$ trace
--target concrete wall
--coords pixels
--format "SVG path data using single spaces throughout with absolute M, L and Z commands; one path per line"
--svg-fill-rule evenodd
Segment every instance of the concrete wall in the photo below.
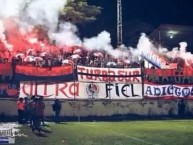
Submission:
M 177 115 L 177 111 L 178 109 L 177 104 L 177 100 L 168 101 L 162 100 L 153 100 L 127 101 L 87 101 L 83 100 L 85 101 L 66 101 L 62 102 L 62 108 L 61 115 L 64 116 L 70 116 L 74 117 L 78 116 L 82 117 L 93 116 L 102 116 L 123 115 L 132 114 L 135 115 L 151 116 L 160 115 Z M 17 113 L 16 100 L 0 100 L 0 114 L 4 114 L 9 116 L 13 116 L 17 115 Z M 52 110 L 52 106 L 53 101 L 45 101 L 46 106 L 45 115 L 48 116 L 52 116 L 55 114 Z M 186 112 L 189 114 L 193 114 L 193 101 L 186 101 Z

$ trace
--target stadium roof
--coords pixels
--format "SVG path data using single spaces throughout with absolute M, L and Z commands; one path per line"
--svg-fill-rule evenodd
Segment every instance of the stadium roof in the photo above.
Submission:
M 189 51 L 193 52 L 193 26 L 186 26 L 176 25 L 164 24 L 162 25 L 161 25 L 156 29 L 149 35 L 149 38 L 157 43 L 162 45 L 164 47 L 168 48 L 170 50 L 175 47 L 179 47 L 179 43 L 182 42 L 187 42 L 188 46 L 187 47 L 187 51 Z

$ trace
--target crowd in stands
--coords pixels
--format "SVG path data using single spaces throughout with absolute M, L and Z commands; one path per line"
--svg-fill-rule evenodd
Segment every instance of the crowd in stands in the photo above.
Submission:
M 136 68 L 140 67 L 140 63 L 137 58 L 132 58 L 132 54 L 129 59 L 128 57 L 116 58 L 104 52 L 95 52 L 97 51 L 89 52 L 85 51 L 79 48 L 72 52 L 64 52 L 50 53 L 42 52 L 44 53 L 30 51 L 27 53 L 18 53 L 12 56 L 12 59 L 6 58 L 2 56 L 0 56 L 0 63 L 5 63 L 9 61 L 11 61 L 13 64 L 26 65 L 41 67 L 50 67 L 57 66 L 72 65 L 72 64 L 76 65 L 80 65 L 94 67 L 104 67 L 123 68 Z M 135 60 L 136 61 L 132 61 L 130 60 Z

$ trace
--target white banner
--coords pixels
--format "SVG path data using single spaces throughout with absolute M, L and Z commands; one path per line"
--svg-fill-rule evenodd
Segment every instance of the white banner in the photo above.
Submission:
M 70 82 L 60 83 L 55 83 L 51 84 L 43 83 L 39 84 L 34 82 L 21 82 L 20 85 L 20 97 L 22 97 L 31 96 L 36 94 L 42 96 L 44 96 L 46 98 L 56 98 L 56 97 L 60 99 L 74 99 L 74 97 L 78 97 L 79 95 L 79 83 Z
M 93 67 L 77 66 L 78 77 L 78 81 L 85 82 L 108 82 L 125 83 L 140 83 L 142 82 L 141 77 L 141 69 L 139 68 L 127 68 L 123 69 L 119 68 L 101 68 Z
M 108 83 L 79 83 L 81 93 L 80 97 L 86 98 L 103 99 L 142 99 L 142 84 L 126 84 Z
M 171 97 L 169 96 L 178 97 L 193 97 L 193 86 L 189 85 L 188 86 L 172 85 L 156 85 L 144 84 L 144 96 L 155 98 L 158 97 L 164 97 L 166 96 Z
M 43 96 L 46 98 L 56 98 L 56 97 L 60 99 L 142 99 L 142 84 L 127 84 L 107 83 L 97 83 L 71 82 L 64 83 L 44 84 L 37 84 L 34 82 L 21 82 L 20 85 L 20 97 L 23 97 L 35 95 L 35 94 Z

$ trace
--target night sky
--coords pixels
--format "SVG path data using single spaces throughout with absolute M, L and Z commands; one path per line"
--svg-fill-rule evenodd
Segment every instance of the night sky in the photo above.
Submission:
M 151 32 L 162 24 L 166 24 L 183 25 L 193 26 L 193 0 L 122 0 L 123 30 L 123 40 L 124 44 L 129 45 L 134 45 L 139 37 L 141 32 L 145 32 L 146 34 L 150 34 Z M 83 28 L 84 32 L 81 34 L 85 37 L 90 37 L 96 35 L 104 30 L 110 32 L 112 40 L 112 44 L 115 45 L 116 43 L 116 28 L 117 12 L 116 8 L 117 0 L 87 0 L 89 4 L 93 4 L 102 7 L 102 14 L 97 17 L 97 21 L 91 23 L 86 25 L 86 28 L 93 28 L 88 30 Z

